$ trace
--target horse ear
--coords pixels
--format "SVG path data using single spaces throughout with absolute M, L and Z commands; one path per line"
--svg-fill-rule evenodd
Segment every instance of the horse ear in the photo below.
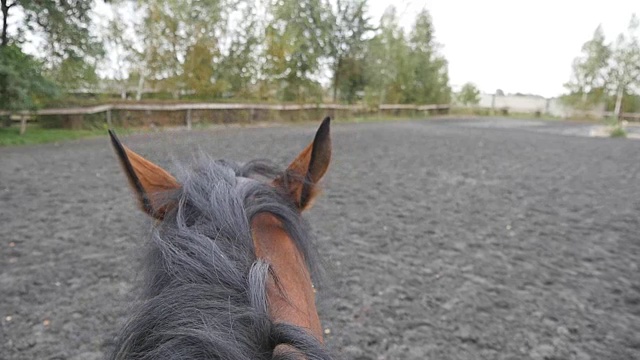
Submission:
M 123 145 L 112 130 L 108 130 L 114 148 L 130 184 L 134 191 L 138 200 L 140 208 L 149 215 L 157 219 L 161 220 L 172 205 L 169 201 L 169 196 L 172 191 L 178 190 L 180 186 L 176 179 L 165 170 L 134 152 Z
M 290 196 L 301 211 L 305 210 L 311 207 L 314 199 L 318 193 L 318 183 L 326 172 L 330 164 L 332 148 L 330 134 L 330 117 L 326 117 L 318 129 L 314 139 L 293 161 L 287 169 L 284 175 L 276 179 L 274 183 L 277 186 L 283 187 Z

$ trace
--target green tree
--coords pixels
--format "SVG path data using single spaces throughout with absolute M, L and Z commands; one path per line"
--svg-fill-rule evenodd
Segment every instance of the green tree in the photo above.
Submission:
M 186 1 L 170 0 L 153 0 L 143 4 L 146 8 L 146 15 L 139 29 L 143 39 L 144 49 L 139 56 L 142 67 L 138 70 L 142 72 L 147 79 L 159 88 L 172 93 L 176 98 L 185 93 L 205 94 L 209 96 L 218 96 L 222 90 L 212 77 L 214 61 L 219 55 L 219 43 L 225 28 L 224 11 L 228 4 L 221 0 L 190 0 Z
M 602 101 L 605 95 L 604 89 L 607 83 L 609 63 L 612 51 L 609 45 L 605 41 L 604 33 L 601 26 L 598 26 L 594 33 L 593 38 L 585 43 L 582 47 L 582 55 L 574 60 L 573 65 L 572 77 L 571 81 L 565 84 L 571 95 L 565 99 L 570 104 L 584 109 L 589 108 Z
M 379 30 L 375 37 L 368 42 L 366 58 L 366 76 L 367 80 L 366 93 L 369 102 L 380 103 L 404 103 L 404 89 L 410 81 L 411 75 L 409 64 L 409 48 L 403 31 L 400 26 L 395 7 L 390 6 L 382 16 Z
M 215 96 L 220 94 L 226 86 L 220 82 L 214 82 L 214 68 L 213 59 L 215 55 L 209 45 L 207 40 L 200 38 L 197 42 L 186 49 L 185 60 L 182 69 L 183 74 L 181 77 L 182 83 L 186 89 L 193 91 L 202 96 Z
M 267 27 L 266 34 L 266 60 L 265 69 L 270 81 L 275 82 L 279 92 L 279 98 L 286 101 L 296 100 L 303 101 L 310 97 L 320 100 L 322 92 L 319 83 L 313 78 L 319 73 L 322 59 L 329 55 L 332 28 L 330 7 L 325 0 L 278 0 L 270 8 L 273 17 Z
M 17 4 L 24 14 L 24 20 L 18 26 L 43 38 L 42 45 L 39 51 L 46 67 L 52 78 L 61 86 L 67 89 L 87 87 L 94 85 L 97 79 L 95 71 L 97 63 L 104 54 L 101 41 L 89 32 L 92 26 L 91 11 L 94 4 L 92 0 L 44 0 L 40 1 L 18 0 Z
M 409 36 L 410 58 L 411 76 L 405 90 L 405 101 L 415 103 L 448 103 L 450 100 L 450 91 L 447 64 L 446 59 L 438 54 L 438 45 L 435 41 L 434 36 L 434 30 L 429 13 L 425 9 L 417 14 L 414 25 Z
M 613 48 L 611 63 L 609 68 L 608 77 L 608 81 L 610 92 L 615 94 L 616 100 L 614 110 L 615 117 L 619 118 L 621 113 L 623 100 L 625 96 L 640 88 L 640 19 L 634 14 L 631 19 L 628 27 L 627 34 L 620 34 Z
M 480 92 L 478 88 L 472 83 L 465 83 L 461 89 L 458 95 L 458 101 L 464 105 L 477 105 L 480 101 Z
M 366 78 L 367 84 L 367 96 L 370 102 L 377 98 L 377 103 L 449 103 L 451 94 L 446 59 L 439 54 L 439 46 L 434 39 L 434 30 L 429 13 L 425 9 L 417 14 L 415 22 L 407 37 L 400 26 L 395 7 L 390 6 L 382 17 L 379 31 L 373 39 L 368 43 L 366 60 L 367 66 Z
M 365 85 L 365 52 L 368 38 L 375 29 L 370 23 L 370 18 L 366 17 L 367 0 L 338 0 L 335 9 L 335 24 L 333 29 L 331 58 L 333 65 L 333 78 L 332 82 L 333 94 L 333 101 L 341 100 L 351 103 L 355 101 L 356 93 L 363 90 Z
M 563 96 L 563 100 L 571 105 L 583 108 L 588 108 L 595 104 L 603 102 L 614 111 L 615 117 L 619 118 L 622 111 L 634 107 L 635 101 L 634 95 L 640 90 L 640 21 L 634 13 L 631 18 L 626 34 L 620 34 L 613 44 L 606 44 L 601 27 L 597 28 L 592 39 L 583 45 L 583 55 L 574 61 L 572 80 L 564 86 L 571 92 L 567 95 Z M 625 101 L 631 101 L 631 106 L 625 106 Z
M 259 57 L 264 36 L 264 25 L 252 1 L 244 1 L 243 7 L 240 11 L 241 20 L 236 29 L 232 30 L 229 35 L 230 41 L 227 54 L 221 58 L 220 64 L 217 66 L 216 75 L 219 81 L 223 81 L 226 85 L 226 87 L 234 97 L 249 98 L 256 96 L 256 85 L 260 77 L 260 61 Z
M 2 12 L 2 32 L 0 36 L 1 69 L 0 80 L 0 102 L 3 108 L 14 110 L 22 108 L 26 109 L 36 107 L 42 104 L 46 97 L 58 93 L 54 88 L 54 81 L 58 86 L 68 89 L 90 86 L 96 82 L 95 64 L 102 55 L 101 43 L 88 31 L 91 26 L 90 10 L 93 4 L 93 0 L 75 0 L 71 1 L 55 0 L 32 1 L 28 0 L 0 0 L 0 8 Z M 43 39 L 38 49 L 38 59 L 23 52 L 22 47 L 26 33 L 31 33 Z M 12 14 L 21 13 L 23 16 L 10 21 Z M 17 27 L 15 32 L 8 31 L 10 23 Z
M 105 50 L 109 56 L 104 59 L 103 67 L 106 66 L 106 70 L 111 70 L 117 89 L 123 98 L 128 90 L 136 85 L 138 79 L 139 69 L 136 65 L 141 57 L 139 51 L 136 47 L 136 42 L 138 38 L 133 30 L 134 23 L 126 21 L 130 18 L 124 14 L 134 14 L 133 18 L 135 19 L 135 13 L 138 9 L 134 1 L 120 0 L 111 0 L 111 9 L 113 16 L 100 31 Z
M 0 97 L 0 109 L 12 111 L 21 110 L 32 110 L 38 108 L 47 99 L 56 96 L 58 92 L 56 85 L 49 79 L 46 76 L 43 71 L 43 64 L 32 56 L 23 53 L 19 47 L 13 44 L 0 47 L 0 82 L 6 85 L 2 88 L 2 93 Z M 4 118 L 4 126 L 10 125 L 10 119 L 8 116 Z

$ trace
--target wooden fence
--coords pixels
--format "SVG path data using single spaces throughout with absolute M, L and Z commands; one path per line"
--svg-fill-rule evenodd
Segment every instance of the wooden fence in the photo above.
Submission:
M 417 105 L 393 104 L 384 104 L 374 107 L 369 107 L 361 105 L 319 104 L 250 104 L 200 103 L 158 104 L 138 104 L 109 104 L 90 107 L 43 109 L 32 111 L 24 111 L 14 112 L 0 111 L 0 116 L 10 115 L 14 121 L 21 121 L 21 132 L 25 131 L 27 122 L 49 116 L 61 117 L 65 120 L 61 127 L 79 128 L 84 125 L 85 117 L 99 114 L 101 121 L 105 121 L 110 126 L 117 125 L 184 125 L 191 129 L 194 120 L 205 122 L 212 119 L 216 122 L 245 122 L 268 121 L 274 118 L 293 120 L 299 118 L 304 119 L 327 115 L 338 117 L 350 117 L 369 114 L 388 115 L 404 115 L 417 116 L 435 113 L 447 113 L 451 107 L 447 104 Z M 277 116 L 282 113 L 289 114 L 285 116 Z
M 635 121 L 640 121 L 640 113 L 621 113 L 620 115 L 620 119 L 624 120 Z M 603 112 L 601 117 L 608 118 L 612 118 L 616 115 L 612 112 Z

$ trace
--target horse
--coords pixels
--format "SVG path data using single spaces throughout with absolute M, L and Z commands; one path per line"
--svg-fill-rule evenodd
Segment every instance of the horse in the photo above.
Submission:
M 181 170 L 179 180 L 167 171 L 124 146 L 113 131 L 109 130 L 110 139 L 139 207 L 152 220 L 151 236 L 145 247 L 140 299 L 115 337 L 109 358 L 114 360 L 133 359 L 332 359 L 324 342 L 323 333 L 315 302 L 315 291 L 320 269 L 317 253 L 312 244 L 309 224 L 302 215 L 313 203 L 319 192 L 319 183 L 327 171 L 331 157 L 330 117 L 326 117 L 317 130 L 314 138 L 284 170 L 265 160 L 252 160 L 242 165 L 228 160 L 213 160 L 205 155 L 193 166 Z

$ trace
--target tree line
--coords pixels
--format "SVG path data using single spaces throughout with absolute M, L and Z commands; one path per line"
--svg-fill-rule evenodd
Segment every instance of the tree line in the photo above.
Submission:
M 563 99 L 570 105 L 587 110 L 592 108 L 597 104 L 605 104 L 607 109 L 612 110 L 616 118 L 620 117 L 620 112 L 640 112 L 640 19 L 634 14 L 629 22 L 626 32 L 619 34 L 615 41 L 607 41 L 602 27 L 598 26 L 594 32 L 592 39 L 584 43 L 582 47 L 582 54 L 574 60 L 572 68 L 572 78 L 565 86 L 569 92 Z
M 166 97 L 211 100 L 230 98 L 265 101 L 310 102 L 328 100 L 344 103 L 448 103 L 451 96 L 446 59 L 440 54 L 430 14 L 423 9 L 407 31 L 401 26 L 397 10 L 390 6 L 379 21 L 369 18 L 367 10 L 368 0 L 184 0 L 39 0 L 0 0 L 3 22 L 0 46 L 0 108 L 12 110 L 33 108 L 62 99 L 79 90 L 113 87 L 139 100 L 148 88 Z M 104 1 L 116 16 L 106 24 L 102 23 L 94 11 L 95 1 Z M 115 64 L 108 72 L 106 64 Z

